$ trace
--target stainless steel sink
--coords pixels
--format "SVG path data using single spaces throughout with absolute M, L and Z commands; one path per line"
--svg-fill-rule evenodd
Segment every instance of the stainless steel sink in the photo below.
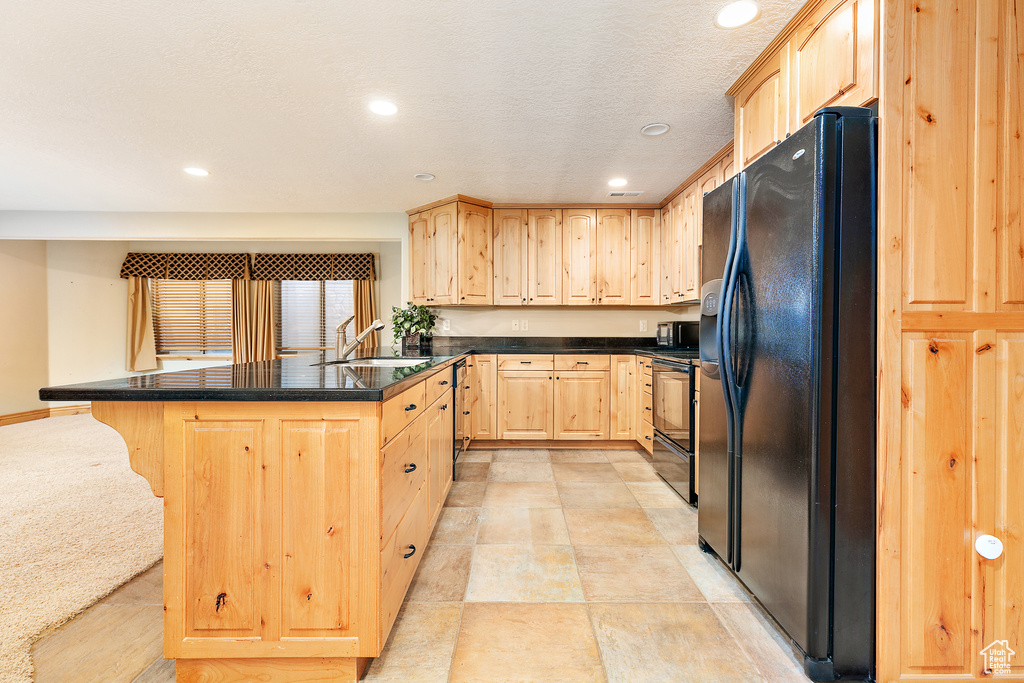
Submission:
M 413 359 L 409 358 L 393 358 L 382 357 L 378 358 L 369 358 L 355 359 L 344 361 L 339 360 L 326 362 L 324 365 L 344 365 L 350 367 L 409 367 L 423 364 L 431 361 L 430 357 Z

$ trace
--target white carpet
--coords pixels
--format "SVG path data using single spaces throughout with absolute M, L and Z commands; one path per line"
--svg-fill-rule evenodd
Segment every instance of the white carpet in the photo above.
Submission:
M 162 499 L 154 497 L 146 481 L 130 469 L 126 445 L 115 431 L 86 414 L 46 419 L 0 427 L 0 681 L 32 681 L 32 668 L 29 652 L 32 641 L 51 627 L 61 624 L 159 560 L 162 555 Z

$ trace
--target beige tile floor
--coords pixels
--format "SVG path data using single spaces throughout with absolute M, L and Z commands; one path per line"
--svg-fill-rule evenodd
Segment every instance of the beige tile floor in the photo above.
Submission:
M 384 651 L 368 668 L 364 681 L 476 681 L 749 682 L 782 683 L 807 681 L 788 643 L 778 635 L 727 572 L 697 547 L 697 514 L 666 486 L 638 453 L 624 450 L 523 450 L 471 451 L 459 466 L 453 488 Z M 161 566 L 156 566 L 32 647 L 38 681 L 174 681 L 174 665 L 160 658 Z

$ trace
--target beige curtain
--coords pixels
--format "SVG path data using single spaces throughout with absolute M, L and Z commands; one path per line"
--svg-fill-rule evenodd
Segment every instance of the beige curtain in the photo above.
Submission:
M 369 279 L 353 281 L 355 324 L 356 333 L 365 329 L 378 317 L 375 292 L 375 280 Z M 374 349 L 379 348 L 379 333 L 375 330 L 361 343 L 361 348 Z
M 276 354 L 275 343 L 275 322 L 274 317 L 273 294 L 274 280 L 254 280 L 254 300 L 252 322 L 250 332 L 251 360 L 256 361 L 274 359 Z
M 233 363 L 245 363 L 253 360 L 251 352 L 250 303 L 248 280 L 240 279 L 232 279 L 232 322 L 231 326 L 232 338 L 232 347 Z
M 148 279 L 144 277 L 128 276 L 128 300 L 126 366 L 129 371 L 145 371 L 157 369 L 157 365 L 152 306 Z

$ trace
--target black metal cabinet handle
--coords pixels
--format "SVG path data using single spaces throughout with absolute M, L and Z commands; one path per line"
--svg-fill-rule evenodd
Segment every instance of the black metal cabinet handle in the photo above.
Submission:
M 532 364 L 532 361 L 520 361 L 521 364 Z
M 652 437 L 644 435 L 646 436 L 644 438 L 648 440 L 651 440 L 651 438 Z
M 445 380 L 440 382 L 439 383 L 440 386 L 444 386 L 448 384 L 448 381 Z
M 469 415 L 470 413 L 470 411 L 463 411 L 464 416 L 465 415 Z
M 406 474 L 407 473 L 411 473 L 417 469 L 417 465 L 414 463 L 410 463 L 408 467 L 404 470 Z
M 582 361 L 578 361 L 577 364 L 582 365 L 587 365 L 590 363 L 588 362 Z
M 440 407 L 441 410 L 445 410 L 448 408 L 448 404 L 445 404 Z
M 418 409 L 416 408 L 418 407 L 414 404 L 411 404 L 405 408 L 405 411 L 410 411 Z
M 417 548 L 413 545 L 411 544 L 407 547 L 411 550 L 410 551 L 409 553 L 404 554 L 404 558 L 407 559 L 411 557 L 415 554 Z

